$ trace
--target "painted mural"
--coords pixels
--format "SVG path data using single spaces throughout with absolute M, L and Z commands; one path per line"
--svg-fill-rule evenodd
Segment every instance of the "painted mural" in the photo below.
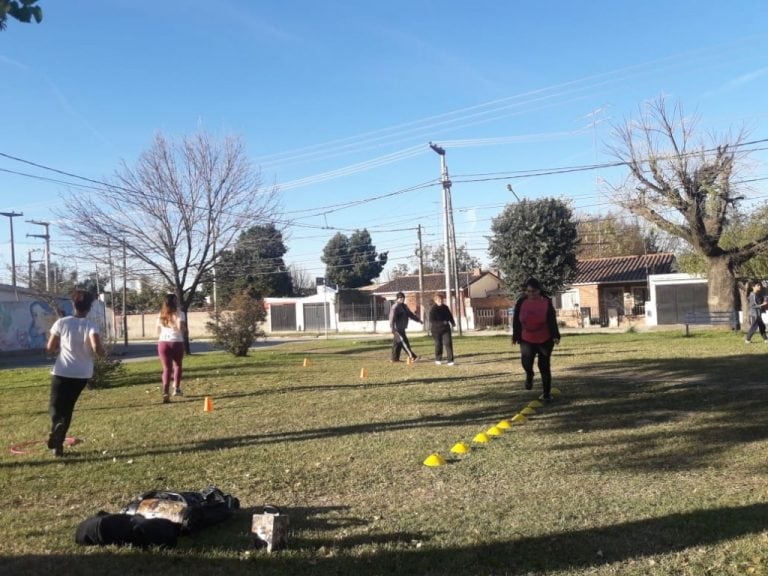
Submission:
M 0 301 L 0 352 L 6 352 L 24 350 L 43 349 L 46 344 L 50 327 L 59 316 L 71 315 L 73 311 L 71 302 L 67 299 L 61 299 L 57 301 L 58 310 L 54 310 L 50 303 L 42 300 L 36 300 L 16 302 Z M 94 302 L 93 308 L 89 316 L 103 325 L 103 308 L 100 302 Z

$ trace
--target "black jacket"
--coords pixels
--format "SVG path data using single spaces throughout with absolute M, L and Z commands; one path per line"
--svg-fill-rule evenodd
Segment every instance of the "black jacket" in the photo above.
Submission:
M 548 303 L 547 318 L 547 324 L 552 340 L 560 340 L 560 335 L 559 328 L 557 322 L 555 309 L 550 298 L 545 297 Z M 516 343 L 520 342 L 522 334 L 522 325 L 519 319 L 519 315 L 522 304 L 526 297 L 524 296 L 517 300 L 514 308 L 513 317 L 513 329 L 512 342 Z
M 433 332 L 437 331 L 439 332 L 444 330 L 449 325 L 455 328 L 455 321 L 450 309 L 447 305 L 443 304 L 439 305 L 434 305 L 430 310 L 429 317 L 430 327 Z
M 391 330 L 400 332 L 405 330 L 407 328 L 409 319 L 420 322 L 420 318 L 411 311 L 405 303 L 397 303 L 390 309 L 389 322 Z

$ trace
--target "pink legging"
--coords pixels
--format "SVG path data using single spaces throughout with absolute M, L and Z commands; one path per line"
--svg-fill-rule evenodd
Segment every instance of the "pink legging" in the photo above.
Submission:
M 173 371 L 173 382 L 176 389 L 180 388 L 182 372 L 182 361 L 184 354 L 184 343 L 172 341 L 158 341 L 158 354 L 163 368 L 162 375 L 163 395 L 169 394 L 169 390 L 171 371 Z

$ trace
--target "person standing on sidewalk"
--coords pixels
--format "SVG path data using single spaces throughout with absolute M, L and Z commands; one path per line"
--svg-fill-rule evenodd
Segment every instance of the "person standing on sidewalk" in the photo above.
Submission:
M 176 294 L 170 293 L 165 296 L 156 324 L 158 339 L 157 349 L 162 366 L 162 403 L 170 403 L 170 389 L 171 373 L 173 377 L 174 389 L 173 396 L 182 396 L 181 382 L 184 351 L 184 335 L 186 328 L 186 314 L 178 308 L 178 300 Z
M 71 296 L 75 314 L 56 320 L 50 330 L 50 335 L 46 345 L 46 352 L 57 355 L 51 372 L 52 376 L 49 409 L 52 423 L 47 445 L 55 457 L 63 456 L 63 445 L 70 426 L 75 405 L 88 380 L 93 376 L 94 364 L 94 353 L 103 357 L 104 351 L 99 332 L 99 326 L 87 318 L 95 296 L 84 290 L 75 290 Z
M 442 294 L 436 294 L 434 297 L 434 304 L 430 310 L 429 317 L 430 327 L 435 344 L 435 364 L 442 365 L 443 351 L 445 347 L 447 358 L 447 363 L 450 367 L 454 365 L 454 354 L 452 340 L 452 328 L 455 327 L 455 321 L 450 309 L 444 302 L 444 298 Z
M 525 295 L 516 302 L 513 315 L 513 328 L 512 343 L 520 345 L 521 357 L 521 363 L 526 375 L 525 384 L 525 389 L 529 390 L 533 388 L 534 369 L 533 371 L 534 360 L 538 355 L 538 366 L 542 381 L 544 400 L 551 401 L 551 367 L 550 360 L 554 346 L 560 342 L 560 334 L 556 319 L 556 313 L 551 300 L 543 290 L 538 280 L 534 278 L 529 278 L 524 285 Z
M 748 296 L 750 327 L 745 338 L 745 343 L 750 344 L 752 337 L 758 330 L 764 342 L 768 343 L 768 338 L 766 335 L 766 327 L 762 319 L 762 314 L 766 306 L 765 298 L 763 294 L 763 287 L 761 281 L 754 281 L 752 292 Z
M 407 336 L 406 331 L 408 325 L 409 319 L 421 323 L 420 318 L 413 313 L 405 303 L 405 296 L 403 292 L 399 292 L 396 296 L 396 304 L 390 309 L 389 318 L 389 322 L 391 330 L 393 334 L 393 341 L 390 362 L 400 362 L 401 351 L 404 350 L 411 360 L 415 361 L 418 357 L 413 351 Z

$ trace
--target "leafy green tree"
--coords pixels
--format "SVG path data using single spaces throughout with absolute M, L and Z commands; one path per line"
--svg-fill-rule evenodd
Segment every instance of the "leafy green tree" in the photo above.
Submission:
M 273 223 L 254 226 L 241 233 L 232 251 L 223 252 L 216 266 L 217 299 L 226 304 L 236 295 L 245 291 L 257 298 L 276 296 L 288 296 L 293 294 L 293 282 L 290 270 L 286 267 L 283 258 L 287 251 L 282 234 Z
M 489 239 L 489 253 L 502 274 L 504 282 L 510 292 L 516 294 L 528 277 L 536 277 L 548 292 L 553 293 L 560 291 L 572 282 L 576 272 L 576 256 L 578 245 L 578 231 L 570 207 L 560 200 L 551 198 L 536 200 L 524 200 L 518 203 L 507 205 L 502 213 L 492 220 L 491 229 L 493 235 Z
M 33 19 L 39 24 L 43 18 L 43 12 L 41 7 L 35 5 L 39 0 L 0 0 L 0 30 L 4 30 L 7 25 L 7 19 L 9 16 L 21 22 L 28 23 Z
M 334 235 L 325 246 L 321 260 L 326 266 L 326 278 L 328 282 L 346 288 L 357 288 L 371 284 L 372 280 L 380 275 L 387 261 L 387 252 L 377 253 L 368 231 L 364 229 L 353 232 L 350 238 L 341 233 Z
M 681 239 L 706 262 L 708 285 L 708 304 L 711 311 L 730 311 L 736 308 L 736 272 L 747 262 L 768 250 L 768 229 L 730 244 L 728 237 L 729 224 L 744 197 L 740 192 L 735 176 L 746 153 L 740 150 L 745 138 L 744 132 L 703 144 L 696 136 L 696 119 L 685 115 L 680 106 L 669 109 L 662 97 L 640 110 L 640 116 L 616 128 L 616 142 L 612 148 L 614 155 L 630 169 L 624 182 L 613 187 L 617 203 L 670 235 Z

